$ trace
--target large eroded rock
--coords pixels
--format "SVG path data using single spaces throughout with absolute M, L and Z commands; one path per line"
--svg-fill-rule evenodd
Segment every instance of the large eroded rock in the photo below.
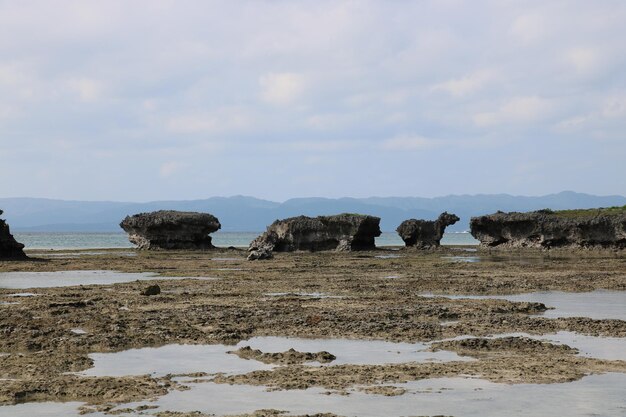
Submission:
M 27 258 L 23 251 L 24 245 L 16 241 L 12 234 L 10 232 L 9 226 L 5 220 L 0 219 L 0 259 L 23 259 Z M 0 215 L 3 215 L 3 210 L 0 210 Z
M 128 234 L 131 242 L 137 245 L 139 249 L 170 249 L 203 250 L 213 248 L 212 240 L 209 234 L 222 228 L 217 218 L 208 213 L 169 211 L 158 211 L 147 213 L 142 213 L 127 217 L 119 224 Z
M 499 212 L 490 215 L 472 218 L 470 224 L 472 236 L 479 240 L 483 246 L 528 247 L 542 248 L 563 247 L 593 247 L 626 248 L 626 207 L 620 208 L 577 210 L 552 211 L 548 209 L 525 213 L 513 212 L 509 213 Z
M 300 216 L 276 221 L 270 225 L 265 233 L 254 240 L 250 245 L 249 250 L 251 254 L 250 259 L 257 259 L 256 253 L 262 251 L 266 253 L 273 251 L 283 252 L 300 250 L 309 251 L 336 250 L 366 250 L 375 248 L 375 237 L 380 236 L 381 232 L 379 226 L 380 218 L 372 216 L 355 214 L 338 214 L 340 215 L 312 217 Z
M 425 249 L 440 246 L 440 242 L 443 236 L 446 227 L 454 224 L 460 220 L 458 216 L 444 212 L 434 221 L 411 219 L 403 221 L 396 230 L 399 235 L 402 239 L 407 247 L 415 247 Z

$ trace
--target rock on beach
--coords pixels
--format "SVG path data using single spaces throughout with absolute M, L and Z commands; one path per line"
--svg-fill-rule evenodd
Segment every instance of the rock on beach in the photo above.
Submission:
M 207 213 L 172 211 L 163 210 L 149 213 L 142 213 L 127 217 L 119 224 L 128 234 L 131 242 L 137 245 L 139 249 L 198 250 L 204 250 L 214 248 L 210 234 L 220 229 L 221 225 L 216 217 Z

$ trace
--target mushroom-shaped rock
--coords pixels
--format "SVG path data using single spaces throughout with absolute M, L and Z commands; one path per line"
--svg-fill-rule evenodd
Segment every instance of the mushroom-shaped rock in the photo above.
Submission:
M 440 242 L 443 236 L 446 227 L 454 224 L 460 220 L 458 216 L 444 212 L 434 221 L 411 219 L 403 221 L 396 230 L 399 235 L 402 239 L 407 247 L 413 247 L 426 249 L 440 246 Z
M 16 241 L 12 234 L 10 232 L 9 226 L 5 220 L 0 219 L 0 259 L 26 259 L 27 257 L 23 251 L 24 245 Z M 0 215 L 3 215 L 3 210 L 0 210 Z
M 148 213 L 142 213 L 127 217 L 119 224 L 128 234 L 131 242 L 137 245 L 139 249 L 204 250 L 213 248 L 212 240 L 209 234 L 222 228 L 217 218 L 208 213 L 169 211 L 157 211 Z
M 554 211 L 547 209 L 524 213 L 514 212 L 507 213 L 499 212 L 489 215 L 472 218 L 470 224 L 471 233 L 473 237 L 479 240 L 482 246 L 525 247 L 543 248 L 564 247 L 589 247 L 626 248 L 626 206 L 608 208 Z
M 379 226 L 380 218 L 372 216 L 355 214 L 338 214 L 340 215 L 312 217 L 300 216 L 276 221 L 269 226 L 264 234 L 258 237 L 250 244 L 249 251 L 253 253 L 260 250 L 284 252 L 300 250 L 312 251 L 333 250 L 343 251 L 375 249 L 375 237 L 380 236 L 381 232 Z

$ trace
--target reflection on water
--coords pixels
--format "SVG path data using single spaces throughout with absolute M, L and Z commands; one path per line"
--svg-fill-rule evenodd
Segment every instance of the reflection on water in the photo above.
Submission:
M 610 374 L 588 376 L 576 382 L 556 384 L 498 384 L 474 378 L 447 378 L 431 379 L 393 385 L 407 390 L 404 395 L 389 397 L 361 392 L 358 387 L 349 389 L 349 395 L 326 395 L 328 390 L 317 388 L 302 390 L 268 391 L 262 386 L 217 384 L 210 382 L 192 383 L 193 378 L 179 378 L 190 389 L 185 391 L 173 391 L 155 401 L 147 401 L 120 405 L 118 409 L 133 408 L 145 405 L 157 405 L 158 409 L 143 411 L 149 415 L 165 411 L 191 412 L 198 411 L 219 416 L 251 412 L 261 409 L 286 410 L 293 414 L 322 413 L 368 417 L 389 416 L 426 415 L 453 415 L 459 417 L 497 417 L 504 416 L 525 417 L 545 415 L 581 417 L 590 415 L 623 416 L 626 409 L 626 374 Z M 93 354 L 94 367 L 80 374 L 103 376 L 205 372 L 244 373 L 259 369 L 271 369 L 273 366 L 227 354 L 227 351 L 247 346 L 267 352 L 285 351 L 290 348 L 311 352 L 327 350 L 338 357 L 332 364 L 397 363 L 432 359 L 439 353 L 447 355 L 438 359 L 453 360 L 456 355 L 450 352 L 425 352 L 426 344 L 414 344 L 356 340 L 299 339 L 275 337 L 259 337 L 241 342 L 236 346 L 210 345 L 199 346 L 173 345 L 156 348 L 135 349 L 117 353 Z M 0 417 L 19 417 L 78 416 L 78 403 L 28 403 L 15 406 L 0 407 Z M 547 337 L 563 340 L 580 340 L 579 336 L 563 332 Z M 138 415 L 120 411 L 121 416 Z M 103 413 L 93 413 L 92 416 L 104 417 Z
M 481 258 L 477 256 L 444 256 L 441 258 L 452 262 L 458 262 L 473 263 L 480 262 Z
M 545 341 L 556 344 L 563 344 L 579 350 L 578 355 L 591 358 L 610 360 L 626 360 L 626 338 L 590 336 L 580 334 L 575 332 L 561 331 L 553 334 L 535 335 L 521 332 L 497 334 L 492 336 L 484 337 L 488 339 L 495 339 L 511 337 L 523 337 L 532 339 Z M 474 338 L 474 336 L 464 335 L 456 337 L 428 343 L 430 344 L 442 341 L 464 340 Z
M 434 361 L 472 360 L 447 351 L 430 352 L 426 344 L 397 343 L 377 341 L 339 339 L 313 339 L 274 337 L 257 337 L 239 342 L 236 346 L 218 345 L 169 345 L 157 348 L 148 348 L 134 349 L 113 353 L 96 353 L 89 355 L 94 361 L 94 366 L 80 374 L 92 376 L 117 376 L 150 374 L 155 375 L 180 374 L 196 372 L 217 373 L 244 373 L 264 369 L 271 369 L 272 365 L 267 365 L 260 362 L 240 358 L 227 352 L 247 346 L 266 352 L 283 352 L 292 348 L 302 352 L 311 352 L 328 351 L 337 357 L 330 365 L 349 364 L 377 364 Z
M 316 298 L 340 299 L 346 298 L 344 296 L 330 295 L 318 292 L 305 293 L 303 292 L 275 292 L 273 293 L 264 293 L 265 296 L 274 297 L 293 297 Z
M 420 295 L 428 297 L 439 296 L 454 299 L 500 299 L 518 302 L 535 302 L 542 303 L 549 307 L 554 307 L 554 309 L 546 311 L 540 315 L 547 318 L 572 317 L 588 317 L 594 319 L 615 319 L 626 320 L 626 291 L 597 290 L 592 292 L 580 293 L 575 293 L 556 291 L 537 292 L 511 295 L 452 295 L 425 293 Z
M 131 282 L 139 280 L 153 280 L 158 279 L 169 280 L 192 279 L 211 279 L 213 278 L 191 277 L 161 277 L 157 274 L 148 272 L 136 273 L 128 273 L 115 271 L 97 270 L 85 270 L 83 271 L 66 271 L 44 272 L 4 272 L 0 273 L 0 288 L 19 289 L 61 287 L 83 285 L 107 285 L 116 283 Z
M 483 380 L 458 378 L 446 378 L 426 380 L 396 385 L 409 391 L 405 394 L 394 397 L 365 394 L 353 389 L 349 395 L 322 395 L 327 390 L 317 389 L 267 392 L 264 387 L 220 385 L 211 383 L 190 384 L 192 390 L 173 392 L 159 399 L 156 403 L 163 410 L 200 411 L 219 415 L 244 413 L 260 409 L 274 409 L 287 410 L 294 414 L 321 413 L 325 412 L 363 417 L 396 416 L 421 415 L 488 416 L 587 416 L 592 415 L 623 416 L 626 405 L 626 374 L 608 374 L 590 376 L 572 383 L 543 385 L 535 384 L 512 385 L 491 383 Z

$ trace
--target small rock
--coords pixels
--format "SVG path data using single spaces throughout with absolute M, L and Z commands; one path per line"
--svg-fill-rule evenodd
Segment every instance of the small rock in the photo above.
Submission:
M 273 258 L 273 253 L 271 252 L 273 251 L 268 248 L 256 248 L 258 249 L 251 250 L 247 258 L 247 260 L 251 261 L 256 260 L 262 260 L 269 259 Z
M 161 289 L 159 285 L 150 285 L 141 292 L 142 295 L 146 296 L 150 296 L 157 295 L 161 293 Z

